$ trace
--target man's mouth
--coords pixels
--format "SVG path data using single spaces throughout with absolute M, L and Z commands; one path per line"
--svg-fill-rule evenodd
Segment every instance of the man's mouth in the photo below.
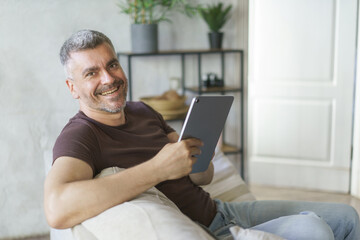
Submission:
M 99 93 L 102 97 L 103 96 L 109 95 L 119 90 L 120 86 L 117 87 L 108 91 L 103 92 Z

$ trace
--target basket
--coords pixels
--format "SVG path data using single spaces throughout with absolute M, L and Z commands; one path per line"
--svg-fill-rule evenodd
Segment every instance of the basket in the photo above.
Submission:
M 153 108 L 155 110 L 161 113 L 163 111 L 169 111 L 183 109 L 185 104 L 186 98 L 185 96 L 179 96 L 179 98 L 173 99 L 169 99 L 159 98 L 158 96 L 155 96 L 151 97 L 144 97 L 139 99 L 142 101 Z

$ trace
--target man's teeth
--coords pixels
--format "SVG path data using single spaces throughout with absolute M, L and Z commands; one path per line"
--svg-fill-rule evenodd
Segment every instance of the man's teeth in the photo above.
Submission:
M 119 88 L 115 88 L 115 89 L 101 93 L 99 94 L 103 96 L 110 94 L 111 94 L 117 91 Z

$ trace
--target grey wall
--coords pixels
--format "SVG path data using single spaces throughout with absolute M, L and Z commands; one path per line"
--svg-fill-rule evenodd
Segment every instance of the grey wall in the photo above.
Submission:
M 0 238 L 39 234 L 49 232 L 43 213 L 43 183 L 47 166 L 51 162 L 52 147 L 57 136 L 68 119 L 77 112 L 78 106 L 76 101 L 72 99 L 65 84 L 63 71 L 58 59 L 58 52 L 64 40 L 77 30 L 87 28 L 102 31 L 110 37 L 118 51 L 130 51 L 129 18 L 124 15 L 120 15 L 115 0 L 57 0 L 0 0 L 0 107 L 1 111 L 0 124 Z M 173 24 L 160 24 L 160 49 L 203 49 L 208 47 L 206 35 L 207 27 L 199 18 L 190 19 L 175 13 Z M 168 78 L 172 76 L 180 76 L 179 62 L 171 57 L 156 59 L 135 61 L 134 69 L 140 70 L 135 73 L 135 99 L 142 95 L 154 94 L 168 89 Z M 245 1 L 227 0 L 234 3 L 233 16 L 224 29 L 226 36 L 223 47 L 244 47 L 244 36 L 239 28 L 244 21 L 239 4 Z M 190 66 L 195 60 L 189 59 L 189 71 L 196 70 Z M 171 62 L 170 66 L 163 67 L 167 62 Z

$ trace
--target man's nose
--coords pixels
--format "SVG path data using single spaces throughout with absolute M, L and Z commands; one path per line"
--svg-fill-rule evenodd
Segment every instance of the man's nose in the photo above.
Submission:
M 114 81 L 114 77 L 106 70 L 105 69 L 102 73 L 102 79 L 101 77 L 102 84 L 108 84 L 113 82 Z

